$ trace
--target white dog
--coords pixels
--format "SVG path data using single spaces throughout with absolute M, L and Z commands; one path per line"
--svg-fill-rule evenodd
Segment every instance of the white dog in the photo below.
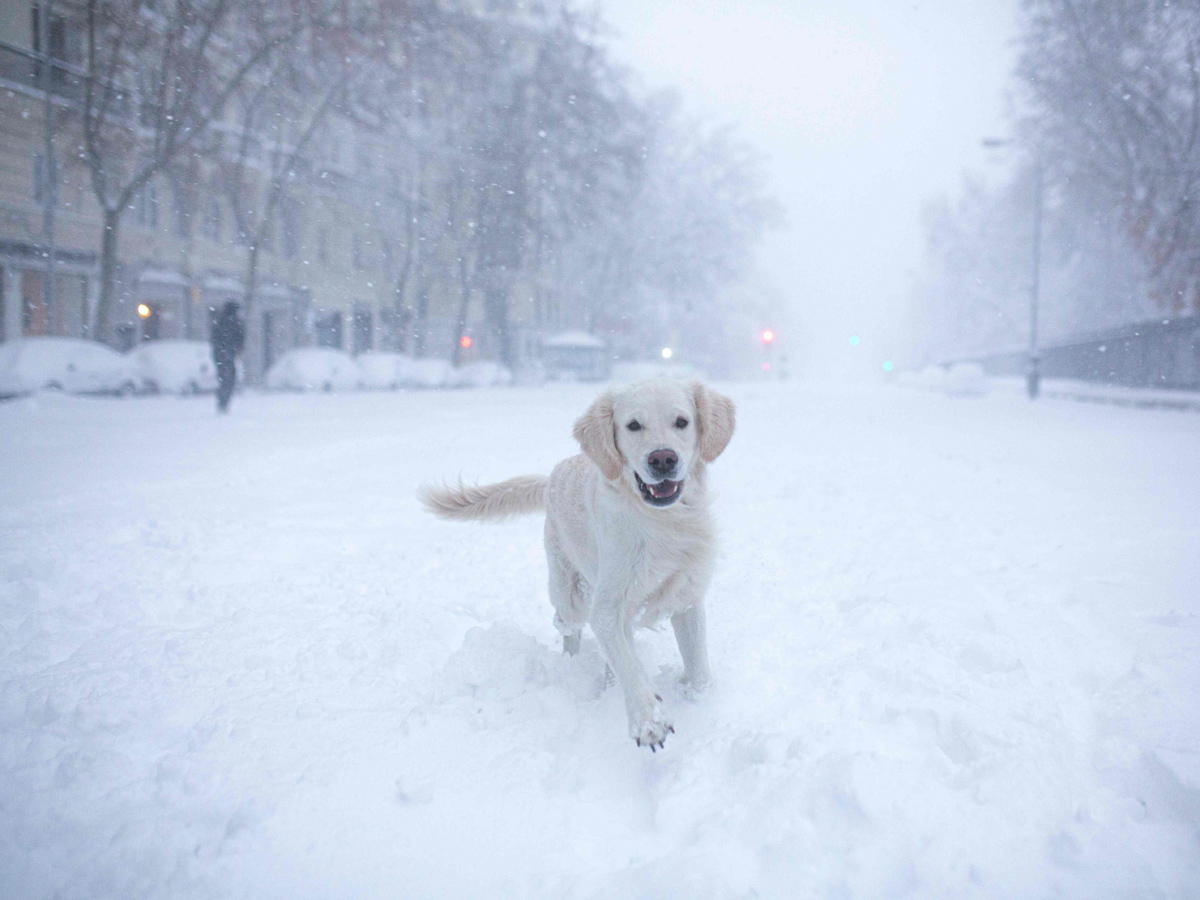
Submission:
M 633 628 L 670 615 L 684 665 L 684 684 L 692 691 L 704 690 L 709 680 L 703 601 L 713 566 L 714 537 L 706 486 L 706 465 L 722 454 L 736 427 L 734 402 L 699 383 L 686 385 L 657 379 L 600 395 L 573 427 L 584 454 L 560 462 L 548 477 L 522 476 L 495 485 L 421 489 L 420 498 L 431 511 L 450 520 L 493 519 L 546 510 L 545 542 L 549 571 L 549 594 L 556 611 L 554 624 L 564 636 L 564 651 L 573 655 L 579 649 L 583 624 L 590 624 L 623 691 L 632 738 L 656 751 L 673 729 L 634 651 Z

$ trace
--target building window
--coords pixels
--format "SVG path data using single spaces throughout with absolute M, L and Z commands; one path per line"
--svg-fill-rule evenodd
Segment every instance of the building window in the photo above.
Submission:
M 48 176 L 55 173 L 48 172 L 44 156 L 40 153 L 34 153 L 32 159 L 32 192 L 35 203 L 39 205 L 45 205 L 49 196 L 50 181 Z
M 48 26 L 49 48 L 51 58 L 62 61 L 68 61 L 68 52 L 67 25 L 63 16 L 51 14 Z M 31 8 L 32 43 L 34 52 L 41 54 L 41 32 L 39 14 L 39 6 L 35 3 Z
M 210 198 L 205 208 L 202 230 L 205 237 L 209 240 L 215 242 L 220 241 L 222 225 L 222 216 L 219 202 L 214 198 Z
M 355 270 L 363 270 L 362 240 L 357 233 L 352 236 L 352 265 Z
M 373 345 L 373 324 L 371 308 L 363 306 L 356 306 L 353 313 L 353 351 L 355 355 L 370 351 Z
M 191 204 L 190 199 L 185 188 L 181 186 L 176 186 L 173 191 L 173 220 L 174 232 L 177 237 L 186 240 L 191 237 Z
M 42 273 L 30 270 L 22 271 L 21 284 L 22 335 L 27 336 L 41 336 L 49 333 L 49 317 L 43 298 L 43 280 Z
M 318 318 L 316 322 L 316 343 L 318 347 L 328 347 L 342 349 L 342 312 L 334 311 Z
M 32 193 L 35 203 L 41 205 L 45 203 L 46 190 L 44 166 L 44 157 L 39 153 L 34 153 L 32 163 Z
M 158 226 L 158 194 L 156 185 L 152 181 L 144 186 L 136 195 L 135 202 L 137 224 L 141 227 L 150 230 L 156 230 Z
M 83 55 L 83 31 L 74 23 L 69 23 L 64 16 L 51 13 L 48 24 L 49 54 L 52 59 L 70 63 L 80 63 Z M 60 67 L 50 67 L 51 92 L 61 94 L 75 78 Z M 31 6 L 31 42 L 34 53 L 42 54 L 39 9 L 40 4 L 34 2 Z M 33 84 L 40 87 L 42 83 L 42 72 L 39 62 L 32 66 Z
M 287 258 L 293 258 L 298 254 L 300 245 L 300 215 L 299 204 L 292 200 L 284 200 L 281 205 L 281 239 L 283 255 Z
M 263 222 L 260 232 L 259 244 L 262 250 L 268 252 L 274 252 L 274 216 Z
M 328 246 L 328 238 L 326 229 L 322 227 L 318 229 L 317 238 L 317 250 L 318 260 L 322 263 L 328 263 L 329 259 Z

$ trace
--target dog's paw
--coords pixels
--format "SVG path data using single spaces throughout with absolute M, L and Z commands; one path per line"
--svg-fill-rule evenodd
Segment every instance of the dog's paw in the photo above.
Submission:
M 674 732 L 674 728 L 666 718 L 661 706 L 661 697 L 653 695 L 654 700 L 649 703 L 646 714 L 635 721 L 631 719 L 630 728 L 630 733 L 639 747 L 649 747 L 653 753 L 663 747 L 668 734 Z

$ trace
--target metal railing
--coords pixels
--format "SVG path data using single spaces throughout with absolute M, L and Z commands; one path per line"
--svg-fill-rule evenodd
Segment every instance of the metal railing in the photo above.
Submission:
M 1200 317 L 1190 316 L 1137 323 L 1059 342 L 1039 349 L 1041 375 L 1047 378 L 1063 378 L 1142 388 L 1167 388 L 1200 391 Z M 1029 351 L 1020 350 L 990 354 L 974 358 L 989 375 L 1025 376 L 1029 365 Z

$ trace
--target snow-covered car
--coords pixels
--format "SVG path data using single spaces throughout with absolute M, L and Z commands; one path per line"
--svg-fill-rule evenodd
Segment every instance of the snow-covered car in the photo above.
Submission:
M 680 380 L 703 377 L 703 373 L 692 365 L 676 360 L 669 361 L 652 361 L 628 362 L 613 364 L 611 372 L 611 380 L 619 384 L 631 383 L 658 378 L 666 378 Z
M 458 388 L 484 388 L 511 385 L 513 380 L 512 372 L 499 364 L 491 361 L 477 361 L 449 370 L 446 386 Z
M 190 394 L 215 391 L 217 387 L 216 369 L 211 356 L 211 349 L 207 342 L 188 340 L 157 340 L 143 343 L 130 353 L 136 362 L 143 383 L 148 390 L 169 393 Z
M 267 373 L 266 382 L 268 388 L 274 390 L 354 390 L 363 386 L 363 376 L 355 360 L 343 351 L 330 348 L 309 347 L 291 350 L 283 354 L 271 367 Z
M 436 358 L 424 358 L 420 359 L 407 359 L 402 376 L 402 384 L 409 387 L 424 388 L 440 388 L 446 386 L 450 378 L 452 367 L 448 360 Z
M 364 387 L 371 389 L 380 389 L 395 390 L 404 383 L 410 358 L 402 354 L 391 352 L 371 352 L 359 356 L 355 359 L 360 371 Z
M 944 392 L 950 395 L 961 396 L 980 396 L 986 393 L 988 388 L 987 379 L 982 366 L 976 363 L 959 363 L 952 366 L 946 374 L 944 381 Z
M 140 388 L 141 380 L 136 361 L 96 342 L 66 337 L 28 337 L 0 344 L 0 396 L 13 396 L 45 389 L 54 389 L 76 394 L 133 394 Z

